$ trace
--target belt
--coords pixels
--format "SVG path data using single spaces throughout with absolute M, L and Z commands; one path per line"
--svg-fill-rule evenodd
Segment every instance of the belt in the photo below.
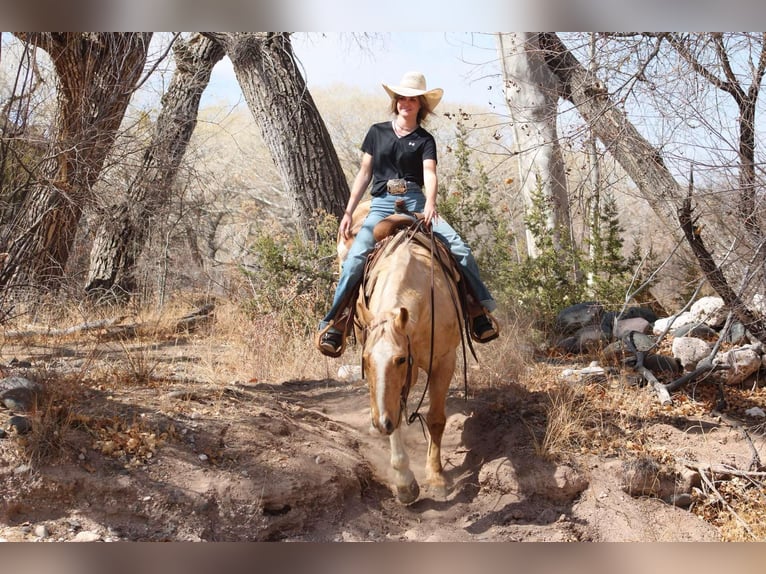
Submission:
M 386 182 L 386 188 L 388 193 L 392 195 L 402 195 L 409 191 L 421 191 L 421 186 L 414 182 L 408 181 L 404 179 L 391 179 Z

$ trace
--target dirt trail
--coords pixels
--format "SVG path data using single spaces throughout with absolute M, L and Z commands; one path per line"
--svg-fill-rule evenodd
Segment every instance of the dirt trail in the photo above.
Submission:
M 450 488 L 445 498 L 432 497 L 424 488 L 418 501 L 406 507 L 396 502 L 389 488 L 388 438 L 370 432 L 367 388 L 359 381 L 320 380 L 230 384 L 193 378 L 193 360 L 180 364 L 176 357 L 147 385 L 120 385 L 107 380 L 71 380 L 69 414 L 79 422 L 68 421 L 56 464 L 28 465 L 19 454 L 16 436 L 0 441 L 0 538 L 7 540 L 71 540 L 90 537 L 97 540 L 504 541 L 592 541 L 717 540 L 717 530 L 690 512 L 650 497 L 634 498 L 622 489 L 621 459 L 584 454 L 573 463 L 554 464 L 537 456 L 531 436 L 545 426 L 545 396 L 511 383 L 494 389 L 472 390 L 467 402 L 455 385 L 448 400 L 448 420 L 444 435 L 443 461 Z M 735 431 L 714 424 L 704 441 L 689 439 L 688 425 L 659 419 L 646 422 L 672 448 L 696 450 L 701 460 L 745 459 L 749 452 Z M 413 470 L 422 486 L 426 444 L 419 423 L 404 430 Z M 58 353 L 55 366 L 61 372 L 82 370 L 77 353 Z M 41 355 L 26 352 L 31 364 L 42 362 Z M 114 363 L 115 357 L 103 352 L 99 360 Z M 193 347 L 182 351 L 193 358 Z M 412 391 L 419 399 L 420 385 Z M 0 411 L 3 424 L 8 411 Z

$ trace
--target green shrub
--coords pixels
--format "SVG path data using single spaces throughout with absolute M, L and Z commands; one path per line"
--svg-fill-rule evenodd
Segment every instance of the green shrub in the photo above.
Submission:
M 336 277 L 336 239 L 338 222 L 336 217 L 323 213 L 315 215 L 318 241 L 308 241 L 298 234 L 272 228 L 265 228 L 257 236 L 250 250 L 256 263 L 242 270 L 251 285 L 252 298 L 248 303 L 250 313 L 272 315 L 289 328 L 305 334 L 314 331 L 319 319 L 331 305 Z

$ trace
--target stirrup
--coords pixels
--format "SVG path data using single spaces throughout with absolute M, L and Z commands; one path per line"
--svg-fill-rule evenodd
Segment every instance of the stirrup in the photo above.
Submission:
M 333 327 L 334 323 L 332 321 L 328 326 L 316 333 L 315 338 L 315 346 L 324 355 L 332 358 L 336 358 L 342 355 L 345 349 L 345 337 L 343 333 L 331 333 L 329 329 Z M 337 335 L 340 339 L 340 344 L 336 349 L 325 343 L 330 343 L 325 338 L 332 335 Z
M 496 319 L 488 311 L 484 310 L 482 314 L 475 317 L 471 320 L 471 339 L 478 343 L 487 343 L 498 338 L 500 331 L 499 325 Z M 484 330 L 485 335 L 479 334 L 474 331 L 473 324 L 478 317 L 485 317 L 491 328 Z

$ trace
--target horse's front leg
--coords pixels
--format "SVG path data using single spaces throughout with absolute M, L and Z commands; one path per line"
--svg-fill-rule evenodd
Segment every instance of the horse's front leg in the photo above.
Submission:
M 426 465 L 426 479 L 433 494 L 440 496 L 446 495 L 447 487 L 447 482 L 444 476 L 441 461 L 441 444 L 446 422 L 446 400 L 448 388 L 454 368 L 454 361 L 451 366 L 448 357 L 445 364 L 441 363 L 433 370 L 431 385 L 429 389 L 429 408 L 426 418 L 429 431 L 429 438 Z
M 410 468 L 409 459 L 405 449 L 401 434 L 401 430 L 398 426 L 389 436 L 391 452 L 391 464 L 395 473 L 394 480 L 395 492 L 398 500 L 404 504 L 409 504 L 413 502 L 418 498 L 420 490 L 414 475 Z

